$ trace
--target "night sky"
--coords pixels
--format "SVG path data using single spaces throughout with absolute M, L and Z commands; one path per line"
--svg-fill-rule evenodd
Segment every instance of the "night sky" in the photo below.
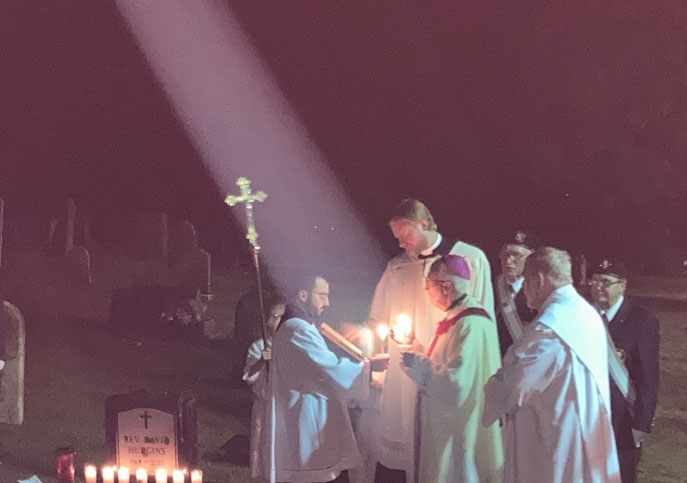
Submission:
M 226 2 L 275 76 L 280 88 L 370 227 L 388 249 L 394 246 L 385 226 L 389 212 L 402 196 L 414 196 L 428 203 L 445 232 L 479 243 L 493 253 L 507 234 L 520 227 L 536 231 L 552 242 L 578 251 L 597 249 L 600 241 L 628 256 L 663 245 L 685 246 L 687 187 L 687 11 L 680 2 L 634 2 L 376 2 L 245 2 Z M 69 193 L 95 214 L 149 207 L 166 210 L 173 216 L 191 218 L 203 231 L 227 221 L 220 194 L 113 2 L 5 0 L 0 5 L 0 191 L 11 209 L 45 212 L 55 200 Z

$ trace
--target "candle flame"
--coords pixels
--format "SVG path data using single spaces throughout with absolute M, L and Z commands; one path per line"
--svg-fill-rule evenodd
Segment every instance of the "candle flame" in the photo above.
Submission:
M 376 332 L 382 341 L 384 341 L 389 334 L 389 329 L 388 325 L 382 324 L 381 324 L 376 327 Z
M 399 328 L 406 333 L 410 333 L 412 329 L 412 320 L 407 314 L 401 313 L 396 318 L 396 322 Z

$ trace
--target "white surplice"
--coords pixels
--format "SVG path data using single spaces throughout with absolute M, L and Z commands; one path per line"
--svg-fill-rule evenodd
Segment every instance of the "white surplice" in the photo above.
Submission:
M 504 482 L 579 482 L 604 483 L 620 481 L 618 461 L 610 416 L 610 405 L 606 330 L 599 315 L 575 290 L 570 284 L 554 291 L 541 307 L 539 316 L 525 331 L 523 337 L 510 348 L 503 359 L 503 367 L 489 381 L 485 389 L 486 395 L 483 423 L 491 424 L 502 416 L 505 420 L 504 444 L 506 449 Z
M 425 289 L 425 273 L 437 257 L 424 260 L 412 257 L 404 252 L 391 260 L 377 285 L 371 306 L 369 317 L 370 321 L 394 325 L 398 314 L 406 314 L 411 318 L 415 337 L 425 348 L 429 345 L 437 324 L 445 315 L 432 305 Z M 393 341 L 389 341 L 390 364 L 386 373 L 380 401 L 379 417 L 375 426 L 368 429 L 375 432 L 375 459 L 386 467 L 405 471 L 407 482 L 414 482 L 413 460 L 414 456 L 414 427 L 416 392 L 415 384 L 401 371 L 399 349 Z M 450 254 L 457 254 L 467 258 L 471 271 L 469 294 L 477 299 L 494 320 L 494 307 L 490 265 L 483 251 L 476 247 L 459 241 L 450 250 Z
M 262 481 L 315 482 L 332 481 L 341 471 L 360 466 L 362 462 L 356 443 L 345 400 L 351 398 L 366 399 L 369 392 L 370 374 L 369 360 L 363 363 L 355 362 L 345 357 L 340 357 L 331 350 L 315 325 L 298 318 L 292 318 L 280 324 L 273 339 L 272 358 L 270 363 L 266 417 L 263 434 L 263 449 L 269 452 L 266 467 L 261 473 Z
M 497 422 L 486 427 L 481 424 L 484 404 L 484 386 L 489 378 L 500 368 L 501 360 L 497 332 L 494 322 L 481 315 L 458 316 L 468 308 L 482 308 L 477 301 L 468 297 L 459 305 L 446 313 L 445 322 L 449 328 L 443 333 L 437 335 L 430 355 L 415 357 L 409 373 L 419 389 L 421 406 L 420 413 L 421 420 L 418 482 L 425 483 L 497 483 L 502 482 L 504 457 L 501 430 Z

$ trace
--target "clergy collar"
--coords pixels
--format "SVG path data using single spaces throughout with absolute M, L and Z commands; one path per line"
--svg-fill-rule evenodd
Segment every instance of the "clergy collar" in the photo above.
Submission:
M 516 281 L 511 284 L 510 284 L 513 289 L 513 294 L 518 294 L 522 288 L 524 281 L 524 277 L 519 277 Z
M 439 247 L 441 243 L 443 238 L 441 234 L 437 232 L 437 237 L 435 241 L 432 246 L 427 249 L 420 252 L 420 253 L 423 257 L 427 257 L 432 255 L 435 250 Z
M 624 300 L 624 295 L 621 295 L 618 299 L 613 306 L 612 306 L 606 311 L 599 310 L 600 313 L 605 313 L 608 321 L 612 321 L 617 314 Z

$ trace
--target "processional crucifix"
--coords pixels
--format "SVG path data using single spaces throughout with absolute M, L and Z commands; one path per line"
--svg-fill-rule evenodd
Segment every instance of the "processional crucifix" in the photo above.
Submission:
M 225 202 L 228 206 L 232 207 L 240 203 L 245 205 L 247 228 L 246 238 L 249 242 L 251 247 L 253 263 L 256 273 L 257 284 L 263 343 L 267 348 L 267 333 L 263 289 L 260 266 L 259 255 L 261 248 L 257 241 L 259 236 L 255 226 L 253 210 L 253 204 L 256 202 L 262 202 L 267 198 L 267 194 L 262 191 L 252 192 L 251 187 L 251 181 L 245 177 L 240 177 L 236 183 L 239 186 L 241 194 L 237 196 L 229 195 L 225 198 Z

